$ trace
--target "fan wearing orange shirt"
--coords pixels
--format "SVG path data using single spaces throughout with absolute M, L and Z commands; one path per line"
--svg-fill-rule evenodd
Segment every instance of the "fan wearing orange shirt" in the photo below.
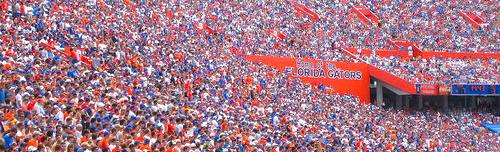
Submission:
M 389 151 L 393 149 L 393 147 L 391 143 L 387 143 L 389 144 L 386 144 L 385 150 L 388 150 Z
M 149 145 L 149 141 L 147 140 L 145 140 L 145 142 L 143 144 L 139 145 L 138 149 L 140 149 L 142 151 L 152 151 L 152 147 Z
M 8 119 L 6 120 L 13 120 L 15 118 L 13 113 L 9 110 L 8 112 L 4 114 L 4 117 Z
M 38 147 L 38 142 L 35 138 L 31 138 L 27 143 L 27 147 Z

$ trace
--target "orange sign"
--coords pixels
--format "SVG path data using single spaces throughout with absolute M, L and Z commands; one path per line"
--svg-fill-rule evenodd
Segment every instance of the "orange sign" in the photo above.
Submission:
M 370 78 L 367 65 L 363 63 L 339 62 L 297 58 L 288 58 L 268 56 L 259 56 L 247 55 L 246 59 L 256 62 L 260 62 L 264 64 L 272 66 L 294 78 L 299 78 L 304 82 L 309 83 L 316 86 L 322 84 L 330 87 L 337 93 L 354 95 L 359 97 L 362 103 L 370 103 L 370 92 L 369 88 Z

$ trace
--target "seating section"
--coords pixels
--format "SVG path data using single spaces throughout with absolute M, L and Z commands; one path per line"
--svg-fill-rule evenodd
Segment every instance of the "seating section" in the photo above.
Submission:
M 360 62 L 360 59 L 389 72 L 415 82 L 444 83 L 498 83 L 500 66 L 497 60 L 435 58 L 430 60 L 372 56 L 364 56 L 359 59 L 350 56 L 340 49 L 348 47 L 376 49 L 390 47 L 387 40 L 400 39 L 416 43 L 425 51 L 498 52 L 498 34 L 495 24 L 497 5 L 490 1 L 471 3 L 459 1 L 425 2 L 379 1 L 350 2 L 345 0 L 283 1 L 195 1 L 123 0 L 27 1 L 1 0 L 0 5 L 0 120 L 0 151 L 245 151 L 441 151 L 499 151 L 497 135 L 480 126 L 481 123 L 498 124 L 500 118 L 488 112 L 498 110 L 490 107 L 484 107 L 477 111 L 453 110 L 448 112 L 426 111 L 404 111 L 359 104 L 359 99 L 347 94 L 338 94 L 330 88 L 307 85 L 272 68 L 245 60 L 244 54 L 311 58 L 338 61 Z M 457 14 L 456 10 L 471 10 L 490 23 L 487 28 L 473 30 Z M 365 6 L 381 19 L 381 28 L 364 24 L 351 10 L 352 6 Z M 300 4 L 302 11 L 295 9 L 294 3 Z

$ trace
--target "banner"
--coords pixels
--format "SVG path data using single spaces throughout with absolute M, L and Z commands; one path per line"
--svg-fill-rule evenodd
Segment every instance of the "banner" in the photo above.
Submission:
M 482 26 L 486 26 L 487 24 L 484 20 L 475 14 L 469 11 L 462 11 L 460 12 L 462 16 L 471 26 L 477 30 L 481 29 Z
M 454 84 L 456 85 L 452 85 L 452 94 L 455 95 L 500 95 L 500 85 L 491 85 L 473 84 Z
M 439 93 L 439 87 L 438 85 L 430 84 L 416 84 L 416 92 L 417 94 L 426 95 L 438 95 Z
M 365 24 L 370 25 L 371 23 L 376 24 L 377 24 L 381 23 L 379 18 L 373 12 L 367 8 L 363 6 L 354 6 L 353 5 L 352 10 Z
M 320 18 L 318 14 L 312 11 L 304 5 L 298 2 L 294 1 L 290 1 L 293 6 L 297 11 L 302 13 L 307 16 L 312 20 L 319 20 Z
M 451 91 L 449 86 L 445 84 L 416 84 L 416 94 L 425 95 L 449 95 Z
M 361 102 L 366 104 L 370 103 L 370 89 L 369 91 L 370 77 L 368 71 L 368 65 L 363 63 L 339 62 L 297 58 L 287 58 L 268 56 L 261 56 L 247 55 L 246 59 L 256 62 L 260 62 L 267 65 L 272 66 L 294 78 L 298 78 L 303 82 L 309 83 L 316 86 L 322 84 L 330 87 L 337 93 L 354 95 L 360 98 Z

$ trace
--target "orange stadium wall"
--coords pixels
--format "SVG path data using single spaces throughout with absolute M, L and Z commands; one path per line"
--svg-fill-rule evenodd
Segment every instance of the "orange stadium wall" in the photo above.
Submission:
M 316 86 L 322 84 L 331 87 L 336 93 L 345 94 L 351 94 L 360 98 L 361 102 L 366 104 L 370 103 L 370 89 L 369 91 L 370 76 L 368 70 L 368 65 L 363 63 L 339 62 L 297 58 L 287 58 L 268 56 L 261 56 L 247 55 L 246 59 L 251 61 L 258 62 L 274 67 L 281 71 L 286 73 L 293 78 L 298 78 L 302 81 Z
M 397 88 L 410 94 L 416 94 L 416 91 L 415 84 L 412 83 L 398 77 L 390 73 L 380 69 L 371 65 L 369 65 L 369 69 L 370 75 L 377 79 L 381 80 Z

